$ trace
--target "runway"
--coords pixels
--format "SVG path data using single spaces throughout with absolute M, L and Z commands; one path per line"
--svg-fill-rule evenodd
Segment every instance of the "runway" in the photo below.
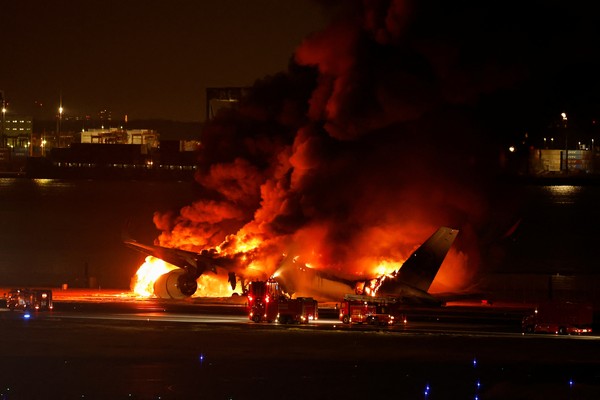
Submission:
M 468 310 L 442 310 L 413 316 L 406 325 L 390 327 L 346 326 L 335 319 L 335 309 L 324 310 L 318 322 L 304 325 L 257 324 L 248 320 L 242 305 L 202 301 L 183 303 L 133 299 L 92 301 L 56 297 L 54 311 L 25 318 L 22 312 L 0 311 L 1 348 L 0 399 L 91 399 L 306 399 L 357 398 L 448 399 L 464 398 L 495 399 L 569 399 L 594 399 L 600 397 L 600 360 L 598 336 L 580 337 L 545 335 L 523 335 L 514 327 L 517 314 L 507 314 L 507 309 L 473 309 L 470 320 Z
M 54 309 L 52 313 L 37 313 L 36 318 L 135 320 L 173 322 L 227 324 L 254 324 L 247 318 L 246 299 L 241 296 L 226 298 L 191 298 L 183 300 L 166 300 L 136 297 L 132 292 L 104 290 L 71 289 L 67 290 L 54 290 Z M 515 304 L 505 304 L 492 306 L 473 303 L 462 303 L 446 307 L 407 307 L 406 312 L 407 321 L 382 328 L 389 332 L 448 332 L 452 330 L 465 331 L 471 334 L 478 332 L 487 334 L 508 333 L 520 334 L 520 322 L 523 316 L 529 309 L 529 305 Z M 373 326 L 355 324 L 351 326 L 342 324 L 338 318 L 338 303 L 319 303 L 320 318 L 308 325 L 297 325 L 296 328 L 317 329 L 381 329 Z M 282 325 L 275 323 L 273 327 Z

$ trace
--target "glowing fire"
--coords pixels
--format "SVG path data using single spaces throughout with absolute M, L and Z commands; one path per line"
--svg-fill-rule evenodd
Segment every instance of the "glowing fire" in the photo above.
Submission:
M 202 275 L 197 279 L 198 285 L 198 289 L 192 297 L 228 297 L 233 295 L 234 291 L 227 280 L 217 275 Z
M 132 291 L 139 297 L 154 297 L 154 284 L 159 277 L 179 268 L 153 256 L 148 256 L 138 270 L 132 280 Z M 231 287 L 226 275 L 220 274 L 203 274 L 197 279 L 198 289 L 192 297 L 231 297 L 235 292 Z M 375 296 L 379 287 L 386 277 L 390 277 L 402 266 L 402 262 L 387 260 L 379 260 L 366 270 L 371 271 L 367 276 L 378 277 L 365 283 L 364 294 Z M 260 279 L 267 275 L 266 267 L 255 261 L 246 266 L 246 275 Z M 258 246 L 258 242 L 250 244 L 239 241 L 235 241 L 236 250 L 251 250 Z M 316 268 L 310 263 L 303 263 L 301 268 Z M 294 264 L 299 262 L 300 255 L 292 258 Z M 277 270 L 272 276 L 278 275 Z M 364 289 L 360 284 L 360 291 Z
M 138 270 L 132 280 L 132 290 L 135 295 L 142 297 L 150 297 L 154 296 L 154 282 L 161 276 L 173 270 L 179 269 L 177 267 L 167 263 L 160 259 L 150 256 L 148 256 Z M 227 297 L 233 295 L 234 292 L 226 278 L 216 275 L 206 274 L 199 277 L 197 281 L 198 285 L 198 289 L 193 297 Z
M 384 260 L 379 262 L 379 264 L 374 267 L 373 270 L 375 276 L 380 276 L 389 275 L 398 270 L 399 270 L 403 263 L 403 262 L 392 261 L 388 260 Z
M 386 260 L 382 260 L 372 269 L 373 273 L 377 278 L 366 282 L 364 286 L 364 295 L 376 296 L 379 288 L 386 278 L 393 277 L 396 272 L 400 269 L 403 263 L 394 261 Z
M 144 297 L 150 297 L 154 295 L 154 283 L 160 276 L 178 268 L 159 259 L 151 256 L 148 256 L 138 270 L 132 280 L 132 290 L 136 295 Z

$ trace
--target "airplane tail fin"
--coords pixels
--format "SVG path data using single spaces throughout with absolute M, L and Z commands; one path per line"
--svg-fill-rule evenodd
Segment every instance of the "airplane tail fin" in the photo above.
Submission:
M 415 251 L 411 255 L 407 261 L 401 267 L 395 279 L 423 292 L 427 292 L 439 270 L 439 269 L 459 231 L 448 227 L 441 227 Z

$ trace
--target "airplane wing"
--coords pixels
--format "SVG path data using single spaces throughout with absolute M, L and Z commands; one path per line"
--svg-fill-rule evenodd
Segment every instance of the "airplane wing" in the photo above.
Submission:
M 390 296 L 404 299 L 409 302 L 441 303 L 438 299 L 427 292 L 458 232 L 456 229 L 441 227 L 425 242 L 416 250 L 395 274 L 395 276 L 382 278 L 377 290 L 377 296 Z M 239 263 L 235 257 L 222 256 L 213 251 L 204 250 L 199 253 L 153 245 L 145 245 L 128 238 L 123 241 L 127 246 L 147 255 L 153 256 L 180 268 L 183 272 L 174 272 L 173 285 L 167 277 L 168 293 L 181 292 L 190 297 L 196 290 L 196 278 L 208 271 L 216 272 L 216 267 L 220 267 L 228 271 L 230 284 L 235 288 L 236 280 L 235 274 L 239 271 Z M 364 284 L 366 280 L 356 281 L 309 268 L 299 268 L 293 265 L 288 268 L 283 266 L 276 273 L 274 277 L 288 293 L 299 295 L 306 291 L 303 295 L 327 298 L 342 298 L 344 294 L 354 292 L 360 284 Z
M 154 292 L 158 297 L 171 298 L 189 297 L 195 293 L 197 289 L 197 284 L 196 280 L 203 274 L 207 272 L 217 273 L 216 268 L 219 267 L 225 269 L 228 273 L 228 280 L 233 290 L 237 286 L 236 276 L 236 271 L 238 268 L 238 263 L 235 257 L 225 257 L 218 254 L 213 250 L 204 250 L 199 253 L 178 249 L 154 245 L 143 244 L 129 238 L 124 238 L 123 242 L 126 246 L 144 254 L 158 258 L 166 262 L 179 268 L 166 274 L 156 282 Z
M 153 245 L 147 245 L 139 243 L 134 240 L 126 240 L 123 244 L 141 253 L 155 257 L 184 270 L 195 279 L 207 271 L 216 272 L 215 268 L 216 264 L 213 259 L 203 256 L 199 253 Z

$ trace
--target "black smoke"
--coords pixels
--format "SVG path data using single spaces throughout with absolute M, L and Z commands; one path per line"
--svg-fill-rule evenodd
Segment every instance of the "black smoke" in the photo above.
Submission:
M 272 273 L 281 254 L 296 254 L 317 267 L 359 275 L 381 260 L 403 260 L 440 225 L 462 230 L 449 257 L 448 286 L 466 286 L 480 268 L 495 268 L 502 260 L 498 241 L 516 223 L 519 194 L 502 180 L 508 173 L 506 147 L 520 132 L 537 127 L 563 100 L 560 95 L 572 90 L 561 79 L 574 84 L 585 78 L 565 76 L 596 54 L 597 28 L 589 23 L 597 14 L 577 3 L 572 6 L 557 2 L 471 2 L 367 0 L 363 1 L 323 1 L 323 5 L 331 15 L 331 25 L 319 32 L 311 34 L 300 44 L 286 72 L 258 80 L 240 107 L 222 113 L 204 127 L 197 180 L 205 190 L 205 196 L 176 215 L 156 215 L 155 222 L 163 232 L 159 240 L 162 244 L 196 250 L 218 246 L 224 251 L 254 241 L 254 258 L 264 260 L 263 267 Z M 564 96 L 574 102 L 595 96 L 589 90 L 578 96 Z

